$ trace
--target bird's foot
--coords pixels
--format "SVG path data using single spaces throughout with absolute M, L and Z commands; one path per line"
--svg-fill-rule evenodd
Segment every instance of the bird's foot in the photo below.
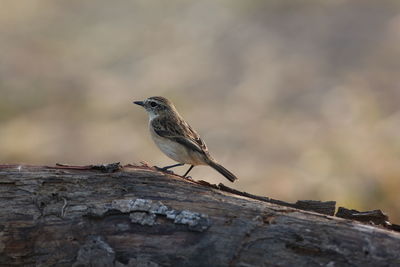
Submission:
M 165 167 L 152 166 L 156 169 L 156 170 L 170 174 L 174 174 L 174 172 Z

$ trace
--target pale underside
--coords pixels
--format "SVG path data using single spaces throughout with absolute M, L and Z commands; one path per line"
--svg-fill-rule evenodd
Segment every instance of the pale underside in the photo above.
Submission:
M 170 158 L 180 163 L 195 165 L 208 165 L 205 161 L 204 156 L 198 152 L 190 149 L 183 145 L 173 140 L 159 136 L 150 125 L 149 129 L 153 140 L 160 150 L 166 155 Z

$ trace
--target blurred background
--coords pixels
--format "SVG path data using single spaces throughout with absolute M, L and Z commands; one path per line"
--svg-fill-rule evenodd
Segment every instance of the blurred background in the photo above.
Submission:
M 0 163 L 53 164 L 57 162 L 83 165 L 115 162 L 120 161 L 124 164 L 145 161 L 152 165 L 162 166 L 175 163 L 160 152 L 152 142 L 147 129 L 147 116 L 141 108 L 132 104 L 132 100 L 141 100 L 149 96 L 162 95 L 172 100 L 186 120 L 202 135 L 214 157 L 240 178 L 233 188 L 286 201 L 295 201 L 301 199 L 336 200 L 339 205 L 362 210 L 383 209 L 395 223 L 400 221 L 400 2 L 396 0 L 329 1 L 303 0 L 299 1 L 279 0 L 262 1 L 218 0 L 189 1 L 185 0 L 88 1 L 72 0 L 67 1 L 37 0 L 23 1 L 3 0 L 0 14 Z M 210 168 L 197 166 L 191 173 L 192 177 L 215 183 L 230 183 Z M 186 168 L 176 168 L 177 173 L 184 174 Z

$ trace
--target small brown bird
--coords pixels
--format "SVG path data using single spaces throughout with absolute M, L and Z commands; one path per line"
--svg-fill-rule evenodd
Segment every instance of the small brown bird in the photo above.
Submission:
M 171 158 L 180 163 L 169 166 L 160 169 L 165 170 L 186 164 L 192 165 L 183 176 L 186 177 L 193 167 L 199 165 L 208 165 L 216 170 L 233 183 L 237 178 L 236 176 L 213 159 L 208 150 L 206 145 L 200 137 L 184 120 L 179 114 L 172 102 L 165 98 L 158 96 L 154 96 L 142 101 L 134 101 L 133 103 L 144 107 L 149 116 L 149 127 L 152 138 L 161 151 Z

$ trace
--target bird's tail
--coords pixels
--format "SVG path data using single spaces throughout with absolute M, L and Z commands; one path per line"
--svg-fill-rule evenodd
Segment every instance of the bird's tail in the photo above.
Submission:
M 229 181 L 234 182 L 237 178 L 233 173 L 228 170 L 218 163 L 213 160 L 210 160 L 208 163 L 208 165 L 215 169 L 217 171 L 228 179 Z

